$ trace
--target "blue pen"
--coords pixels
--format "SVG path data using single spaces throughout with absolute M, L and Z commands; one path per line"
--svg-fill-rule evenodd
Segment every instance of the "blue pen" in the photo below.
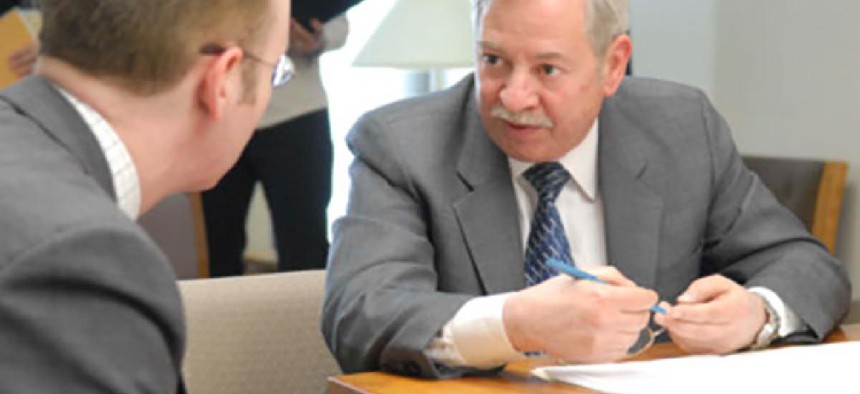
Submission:
M 607 284 L 605 281 L 597 277 L 574 266 L 566 264 L 556 259 L 547 259 L 547 265 L 574 278 L 581 279 L 603 284 Z M 652 312 L 664 315 L 666 314 L 665 309 L 656 304 L 651 307 Z

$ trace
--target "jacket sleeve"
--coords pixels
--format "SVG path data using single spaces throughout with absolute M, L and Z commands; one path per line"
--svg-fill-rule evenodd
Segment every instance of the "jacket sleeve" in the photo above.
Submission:
M 438 291 L 434 245 L 429 235 L 427 207 L 420 193 L 408 177 L 402 160 L 398 159 L 397 141 L 382 124 L 366 117 L 358 122 L 348 138 L 348 144 L 356 157 L 350 169 L 352 184 L 347 214 L 334 224 L 332 248 L 329 257 L 322 330 L 326 341 L 345 372 L 383 370 L 408 375 L 430 377 L 456 376 L 465 372 L 461 370 L 443 370 L 423 352 L 430 341 L 465 302 L 473 296 Z
M 702 95 L 702 114 L 708 135 L 712 173 L 712 193 L 703 250 L 704 273 L 720 273 L 748 287 L 761 286 L 774 291 L 813 330 L 805 340 L 820 340 L 835 326 L 844 314 L 850 301 L 851 288 L 844 265 L 829 254 L 826 248 L 808 232 L 796 216 L 780 204 L 759 178 L 745 166 L 732 141 L 729 129 L 725 121 Z
M 0 272 L 0 366 L 0 392 L 77 393 L 175 393 L 177 386 L 184 343 L 184 330 L 180 298 L 170 266 L 152 243 L 130 223 L 104 224 L 80 223 L 66 227 L 9 259 Z

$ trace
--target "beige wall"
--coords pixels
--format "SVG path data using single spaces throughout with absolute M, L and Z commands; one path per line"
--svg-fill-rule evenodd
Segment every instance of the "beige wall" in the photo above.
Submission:
M 719 5 L 717 17 L 721 28 L 716 53 L 717 62 L 715 84 L 716 100 L 726 115 L 737 127 L 736 138 L 742 149 L 751 152 L 844 160 L 849 162 L 849 175 L 836 254 L 848 264 L 853 283 L 860 285 L 860 212 L 856 208 L 860 200 L 856 188 L 860 180 L 860 81 L 860 25 L 856 22 L 860 13 L 860 2 L 852 0 L 787 1 L 775 3 L 768 0 L 741 1 L 737 0 L 724 1 Z M 860 286 L 855 285 L 854 298 L 860 298 Z

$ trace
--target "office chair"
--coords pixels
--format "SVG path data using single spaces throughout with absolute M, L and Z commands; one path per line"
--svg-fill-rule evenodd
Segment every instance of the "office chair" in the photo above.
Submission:
M 748 168 L 757 174 L 762 181 L 773 193 L 778 200 L 796 215 L 806 225 L 807 229 L 823 243 L 832 254 L 835 249 L 840 213 L 848 166 L 846 162 L 786 158 L 746 156 L 743 159 Z
M 202 203 L 200 193 L 179 193 L 167 197 L 145 214 L 139 218 L 138 223 L 150 236 L 161 249 L 171 262 L 178 279 L 189 279 L 209 277 L 208 253 Z
M 327 384 L 326 377 L 341 373 L 320 332 L 320 321 L 325 273 L 323 269 L 262 275 L 179 281 L 179 285 L 185 307 L 188 337 L 188 343 L 183 370 L 188 393 L 202 394 L 269 393 L 324 393 Z

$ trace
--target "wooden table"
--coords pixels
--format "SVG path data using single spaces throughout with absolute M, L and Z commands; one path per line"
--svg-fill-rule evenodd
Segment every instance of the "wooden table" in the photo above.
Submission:
M 530 376 L 529 371 L 536 367 L 550 364 L 548 360 L 529 360 L 510 364 L 500 375 L 489 377 L 468 377 L 445 380 L 429 380 L 399 376 L 382 372 L 369 372 L 338 376 L 329 378 L 328 394 L 379 394 L 398 393 L 421 394 L 439 394 L 460 393 L 471 394 L 494 393 L 541 393 L 545 394 L 556 393 L 564 394 L 583 393 L 594 393 L 594 391 L 579 387 L 561 383 L 552 383 Z M 633 360 L 644 360 L 677 357 L 684 354 L 673 343 L 663 343 L 655 346 Z M 824 342 L 836 342 L 860 340 L 860 324 L 851 324 L 842 326 L 829 335 Z

